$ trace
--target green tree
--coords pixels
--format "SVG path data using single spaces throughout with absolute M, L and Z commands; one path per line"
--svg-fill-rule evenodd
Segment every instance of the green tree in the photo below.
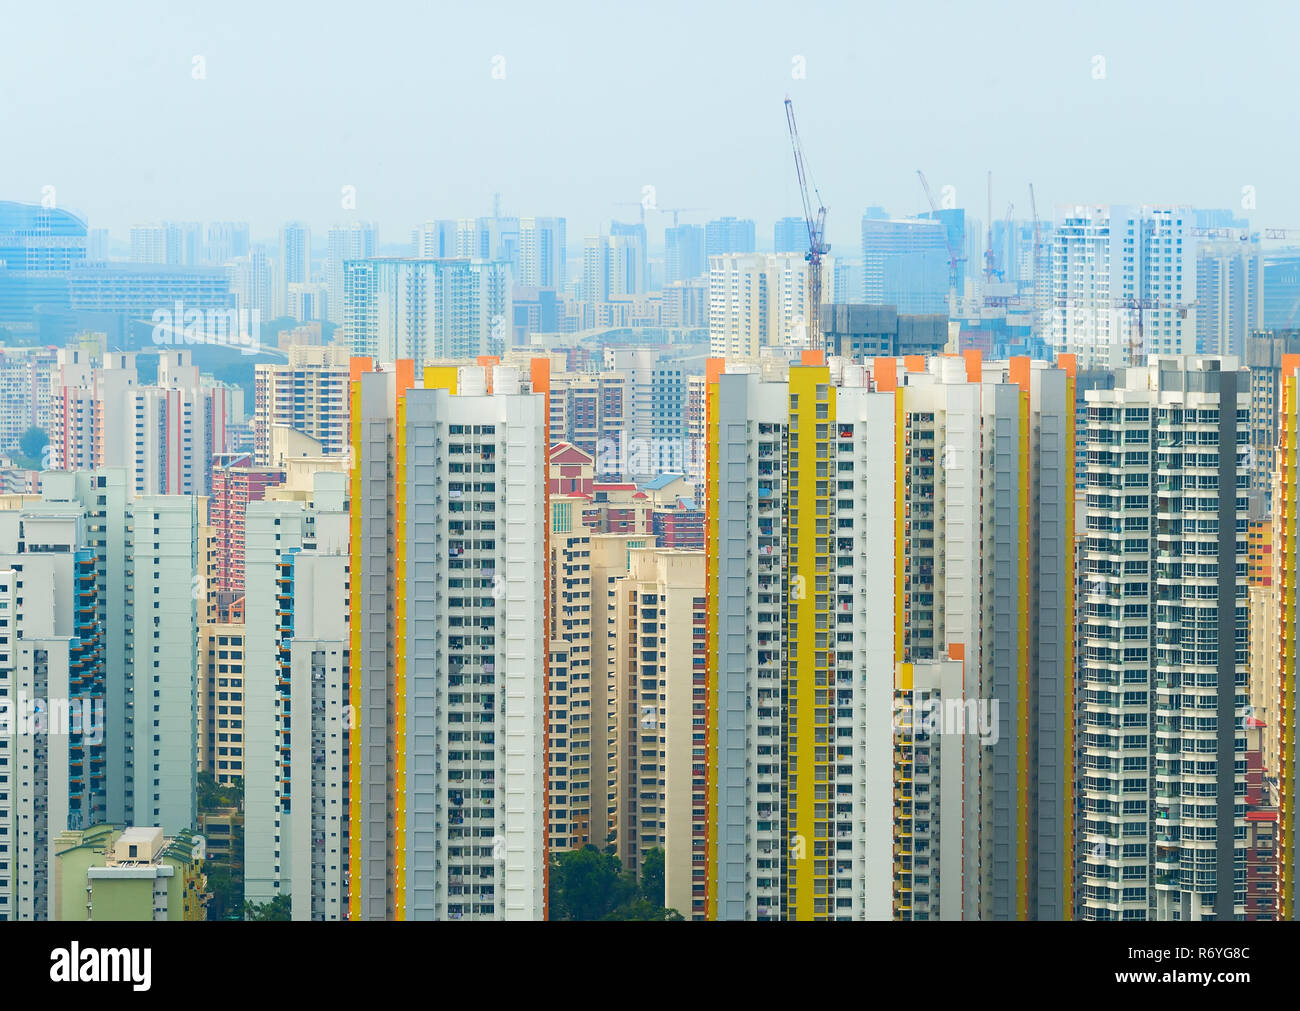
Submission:
M 684 917 L 677 910 L 668 908 L 644 898 L 638 898 L 617 908 L 603 918 L 607 921 L 683 921 Z
M 642 879 L 639 884 L 634 874 L 624 869 L 612 846 L 603 853 L 589 845 L 581 849 L 556 853 L 552 858 L 550 874 L 549 915 L 552 920 L 625 920 L 678 921 L 684 919 L 679 912 L 664 907 L 665 890 L 664 851 L 658 848 L 649 851 L 643 864 Z
M 258 904 L 246 901 L 244 905 L 244 919 L 251 921 L 291 921 L 291 897 L 284 894 L 278 894 L 270 902 Z
M 666 898 L 665 867 L 665 851 L 658 846 L 647 851 L 643 863 L 641 877 L 641 892 L 644 898 L 655 905 L 663 906 Z
M 49 440 L 47 435 L 40 427 L 32 426 L 25 431 L 19 440 L 19 449 L 26 458 L 39 461 Z
M 617 856 L 608 853 L 602 854 L 591 844 L 581 849 L 556 853 L 552 860 L 550 879 L 550 918 L 554 920 L 601 920 L 615 908 L 636 896 L 636 885 L 631 875 L 624 871 Z

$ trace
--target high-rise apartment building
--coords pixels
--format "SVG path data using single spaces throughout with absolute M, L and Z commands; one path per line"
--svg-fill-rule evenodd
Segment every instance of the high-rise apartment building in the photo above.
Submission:
M 596 668 L 591 650 L 592 623 L 594 618 L 590 558 L 591 532 L 582 522 L 583 497 L 549 496 L 548 581 L 550 595 L 547 602 L 550 639 L 548 646 L 547 722 L 548 748 L 547 758 L 548 838 L 551 849 L 577 849 L 589 844 L 604 845 L 605 831 L 603 778 L 606 686 L 603 669 Z M 593 824 L 593 793 L 598 810 Z
M 1278 822 L 1277 826 L 1279 919 L 1295 920 L 1297 882 L 1300 878 L 1300 821 L 1297 817 L 1297 799 L 1300 795 L 1300 771 L 1294 734 L 1300 714 L 1297 704 L 1297 602 L 1300 598 L 1300 578 L 1296 577 L 1300 543 L 1297 539 L 1297 505 L 1300 501 L 1300 397 L 1300 355 L 1287 353 L 1280 364 L 1279 434 L 1276 479 L 1273 507 L 1277 585 L 1277 661 L 1273 676 L 1275 708 L 1271 715 L 1278 729 L 1275 736 L 1278 755 L 1275 770 L 1278 794 Z M 1262 645 L 1252 642 L 1252 651 Z
M 707 485 L 709 917 L 721 919 L 1064 919 L 1071 908 L 1073 625 L 1073 361 L 1054 368 L 1027 359 L 982 363 L 979 356 L 873 360 L 868 368 L 809 352 L 784 381 L 709 364 Z M 937 701 L 945 714 L 955 706 L 963 721 L 900 736 L 897 713 L 929 710 Z
M 619 297 L 644 293 L 648 288 L 645 270 L 645 249 L 643 231 L 587 237 L 584 244 L 583 272 L 583 299 L 588 302 L 606 302 Z
M 701 226 L 687 224 L 665 228 L 665 255 L 664 278 L 665 285 L 681 281 L 688 281 L 706 274 L 708 263 L 705 253 L 705 230 Z
M 1196 252 L 1196 352 L 1204 354 L 1232 355 L 1240 359 L 1245 355 L 1248 336 L 1263 328 L 1263 280 L 1262 257 L 1258 241 L 1219 240 L 1199 243 Z
M 808 266 L 801 253 L 779 254 L 738 254 L 711 256 L 709 263 L 709 338 L 711 355 L 722 357 L 757 358 L 762 348 L 787 344 L 803 347 L 821 347 L 806 320 L 808 297 Z M 830 271 L 823 266 L 823 303 L 833 302 L 834 294 Z
M 377 229 L 374 224 L 366 222 L 353 222 L 347 225 L 331 228 L 328 233 L 326 266 L 327 312 L 329 321 L 341 325 L 344 319 L 344 263 L 349 260 L 371 259 L 377 255 Z
M 1058 205 L 1051 257 L 1052 283 L 1050 340 L 1055 348 L 1079 355 L 1080 368 L 1117 367 L 1142 361 L 1149 355 L 1193 354 L 1197 331 L 1197 262 L 1193 245 L 1194 219 L 1190 208 L 1077 205 Z
M 157 383 L 143 386 L 139 381 L 135 352 L 111 352 L 98 361 L 81 348 L 60 350 L 51 417 L 52 464 L 57 469 L 76 470 L 98 467 L 127 467 L 135 494 L 208 494 L 213 457 L 227 450 L 227 424 L 234 406 L 225 387 L 203 386 L 189 350 L 168 350 L 158 356 Z
M 208 520 L 213 529 L 216 556 L 215 585 L 209 588 L 209 593 L 238 597 L 244 592 L 246 512 L 249 504 L 262 500 L 268 490 L 284 481 L 284 471 L 277 468 L 255 468 L 249 455 L 220 456 L 213 467 L 211 493 L 208 500 Z
M 1232 357 L 1152 356 L 1147 366 L 1125 369 L 1113 389 L 1087 392 L 1086 533 L 1080 630 L 1079 698 L 1082 823 L 1077 837 L 1080 916 L 1088 920 L 1233 920 L 1241 913 L 1245 898 L 1245 741 L 1242 720 L 1247 701 L 1249 629 L 1246 546 L 1248 474 L 1239 455 L 1249 438 L 1247 376 Z
M 519 285 L 563 291 L 567 280 L 566 221 L 561 217 L 524 217 L 519 220 L 519 261 L 516 281 Z
M 750 219 L 737 219 L 733 217 L 726 217 L 709 221 L 705 227 L 705 255 L 710 262 L 714 256 L 737 253 L 742 254 L 753 254 L 756 250 L 756 239 L 755 222 Z
M 349 356 L 346 348 L 298 346 L 289 347 L 287 364 L 256 364 L 254 381 L 254 462 L 259 468 L 272 466 L 272 434 L 277 427 L 288 428 L 309 436 L 320 444 L 320 453 L 327 456 L 346 455 L 348 448 L 348 398 Z
M 344 262 L 344 336 L 352 354 L 388 362 L 407 357 L 422 363 L 429 360 L 501 354 L 505 350 L 511 317 L 510 268 L 506 262 L 462 259 L 433 260 L 379 258 Z
M 508 367 L 485 368 L 423 368 L 399 360 L 390 372 L 365 371 L 370 362 L 355 361 L 352 391 L 352 436 L 349 694 L 357 725 L 349 737 L 349 917 L 359 919 L 541 919 L 545 916 L 546 844 L 547 549 L 546 483 L 546 361 L 526 378 Z
M 250 901 L 264 902 L 281 893 L 290 896 L 292 916 L 302 921 L 347 919 L 348 869 L 348 775 L 355 700 L 349 696 L 350 661 L 348 632 L 349 530 L 346 475 L 319 471 L 312 480 L 310 498 L 265 499 L 249 505 L 246 521 L 248 551 L 245 577 L 244 668 L 264 675 L 246 678 L 243 686 L 245 797 L 245 893 Z
M 1247 463 L 1251 472 L 1251 489 L 1262 497 L 1271 513 L 1280 429 L 1282 397 L 1283 364 L 1287 356 L 1300 354 L 1300 331 L 1262 332 L 1248 335 L 1245 345 L 1245 365 L 1249 372 L 1251 400 L 1250 415 L 1250 438 Z
M 786 217 L 775 221 L 773 235 L 773 253 L 803 253 L 807 251 L 808 245 L 808 231 L 807 224 L 802 217 Z
M 247 222 L 212 222 L 207 226 L 205 262 L 214 265 L 223 265 L 233 260 L 248 256 L 250 250 L 249 227 Z
M 58 358 L 55 348 L 0 348 L 0 452 L 10 452 L 17 448 L 24 433 L 31 427 L 39 427 L 48 434 L 51 426 L 51 406 L 54 377 L 57 372 Z
M 629 550 L 626 575 L 613 580 L 612 627 L 619 778 L 617 844 L 624 866 L 639 873 L 651 848 L 665 852 L 665 904 L 689 919 L 707 919 L 706 804 L 707 753 L 705 572 L 703 551 L 662 550 L 648 547 Z
M 175 833 L 195 824 L 196 641 L 198 613 L 193 593 L 198 532 L 194 498 L 185 496 L 129 497 L 123 470 L 97 470 L 75 473 L 46 472 L 41 497 L 7 503 L 0 513 L 0 594 L 11 623 L 0 631 L 0 680 L 12 705 L 35 703 L 52 718 L 80 704 L 81 732 L 0 734 L 0 750 L 12 777 L 0 793 L 0 825 L 10 826 L 0 843 L 0 917 L 48 918 L 54 840 L 63 830 L 146 819 Z
M 311 279 L 311 235 L 309 226 L 302 222 L 289 222 L 280 229 L 279 259 L 278 263 L 279 283 L 276 289 L 276 314 L 280 315 L 288 304 L 289 285 L 309 283 Z
M 861 222 L 864 288 L 861 295 L 862 301 L 870 305 L 891 305 L 900 313 L 919 314 L 947 313 L 950 280 L 945 225 L 941 221 L 929 218 L 899 219 L 864 216 Z
M 158 225 L 138 225 L 132 227 L 129 234 L 131 262 L 143 264 L 168 264 L 166 253 L 166 228 Z

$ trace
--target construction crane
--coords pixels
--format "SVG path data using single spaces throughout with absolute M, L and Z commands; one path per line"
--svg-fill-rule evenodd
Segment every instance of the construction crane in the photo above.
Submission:
M 987 174 L 987 233 L 986 248 L 984 254 L 984 277 L 986 283 L 991 283 L 997 274 L 996 261 L 993 249 L 992 189 L 991 170 Z
M 621 201 L 615 203 L 615 206 L 624 207 L 630 207 L 634 206 L 639 209 L 640 219 L 640 225 L 644 228 L 646 221 L 646 212 L 647 208 L 644 201 Z
M 1040 220 L 1037 213 L 1036 202 L 1033 185 L 1029 183 L 1029 192 L 1033 225 L 1032 254 L 1032 300 L 1034 321 L 1032 325 L 1036 330 L 1042 327 L 1040 304 L 1040 273 L 1042 242 Z M 1034 336 L 1042 336 L 1038 332 Z
M 1004 220 L 1004 234 L 1003 239 L 1005 246 L 1005 251 L 1001 268 L 998 272 L 999 281 L 1005 281 L 1008 272 L 1009 262 L 1012 258 L 1014 247 L 1012 235 L 1014 204 L 1009 201 Z
M 654 208 L 662 213 L 671 213 L 673 216 L 673 228 L 679 227 L 679 214 L 684 213 L 703 212 L 704 208 L 692 208 L 664 207 L 662 208 Z
M 949 258 L 950 284 L 950 291 L 956 291 L 958 284 L 960 264 L 966 261 L 965 256 L 959 256 L 951 242 L 946 225 L 943 232 Z M 939 221 L 939 208 L 922 170 L 918 169 L 917 173 L 929 204 L 934 218 Z
M 808 231 L 808 250 L 804 257 L 808 263 L 809 310 L 805 317 L 808 330 L 807 340 L 810 348 L 815 346 L 814 331 L 820 329 L 820 316 L 823 256 L 829 251 L 830 245 L 825 242 L 825 225 L 827 210 L 807 168 L 797 128 L 791 99 L 787 96 L 785 100 L 785 107 L 805 221 Z

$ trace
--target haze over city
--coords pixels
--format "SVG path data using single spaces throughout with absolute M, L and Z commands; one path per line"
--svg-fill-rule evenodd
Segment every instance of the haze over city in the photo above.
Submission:
M 59 203 L 118 235 L 142 220 L 249 220 L 255 237 L 270 238 L 284 220 L 304 220 L 318 230 L 354 216 L 379 223 L 381 242 L 401 242 L 425 218 L 487 215 L 500 192 L 503 212 L 566 215 L 572 236 L 593 233 L 611 218 L 634 216 L 645 186 L 654 186 L 658 206 L 700 208 L 683 222 L 732 214 L 766 220 L 799 213 L 781 101 L 793 97 L 815 179 L 828 206 L 831 245 L 856 244 L 859 217 L 868 204 L 906 215 L 926 209 L 914 171 L 923 168 L 935 188 L 954 186 L 957 205 L 983 217 L 986 171 L 993 171 L 995 215 L 1010 201 L 1027 210 L 1027 182 L 1035 183 L 1040 208 L 1075 202 L 1176 203 L 1238 209 L 1259 226 L 1300 226 L 1300 196 L 1289 170 L 1300 158 L 1300 138 L 1285 126 L 1297 13 L 1282 4 L 1044 4 L 882 3 L 753 3 L 738 7 L 688 3 L 435 5 L 318 3 L 309 10 L 240 0 L 206 9 L 140 2 L 129 19 L 112 7 L 89 4 L 6 5 L 6 58 L 0 62 L 0 194 L 34 202 L 52 185 Z M 654 245 L 671 217 L 651 213 L 647 219 Z M 356 186 L 355 214 L 339 209 L 343 186 Z M 1255 210 L 1241 206 L 1245 186 L 1254 187 Z

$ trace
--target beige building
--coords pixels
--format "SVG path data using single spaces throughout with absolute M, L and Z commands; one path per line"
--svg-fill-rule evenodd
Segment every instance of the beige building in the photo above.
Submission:
M 592 534 L 590 541 L 590 566 L 592 611 L 591 630 L 592 670 L 602 675 L 598 683 L 593 683 L 593 725 L 598 716 L 603 720 L 603 754 L 593 758 L 593 810 L 603 796 L 603 822 L 601 834 L 593 826 L 593 843 L 600 847 L 618 843 L 624 794 L 620 787 L 623 767 L 619 736 L 623 713 L 621 696 L 618 690 L 616 661 L 618 648 L 617 625 L 618 583 L 627 575 L 631 550 L 653 546 L 654 539 L 644 534 Z M 596 772 L 600 773 L 598 787 L 595 782 Z
M 254 450 L 256 466 L 271 466 L 271 433 L 278 426 L 283 426 L 310 436 L 319 441 L 323 455 L 346 455 L 348 442 L 348 414 L 349 350 L 343 347 L 294 345 L 288 348 L 288 361 L 284 364 L 257 364 L 255 372 Z
M 790 344 L 807 347 L 820 347 L 820 338 L 816 336 L 810 342 L 807 328 L 808 267 L 802 253 L 734 253 L 710 256 L 709 279 L 709 314 L 710 354 L 716 357 L 757 358 L 763 347 Z M 834 301 L 834 271 L 829 259 L 824 262 L 822 301 L 827 304 Z
M 605 720 L 599 708 L 593 709 L 594 695 L 604 696 L 604 684 L 596 694 L 592 691 L 590 533 L 582 523 L 583 498 L 559 496 L 550 498 L 549 581 L 550 628 L 548 698 L 548 827 L 550 843 L 554 849 L 578 849 L 590 843 L 604 844 L 592 838 L 593 728 L 603 733 Z
M 244 623 L 202 622 L 199 629 L 197 668 L 199 677 L 197 707 L 198 771 L 210 771 L 218 784 L 229 785 L 244 775 Z
M 703 551 L 664 550 L 648 547 L 630 550 L 627 575 L 614 581 L 614 646 L 619 718 L 617 740 L 620 758 L 618 850 L 625 866 L 639 870 L 651 848 L 665 850 L 665 904 L 689 919 L 705 919 L 705 643 L 705 568 Z

